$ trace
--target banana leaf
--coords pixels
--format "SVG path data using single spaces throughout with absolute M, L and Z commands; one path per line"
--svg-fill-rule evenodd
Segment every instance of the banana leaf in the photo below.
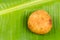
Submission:
M 0 0 L 0 40 L 60 40 L 60 1 L 58 0 Z M 48 33 L 43 35 L 39 35 L 31 32 L 28 28 L 27 23 L 29 17 L 32 12 L 36 11 L 37 10 L 46 10 L 48 12 L 52 19 L 52 23 L 53 27 L 52 25 L 52 30 Z

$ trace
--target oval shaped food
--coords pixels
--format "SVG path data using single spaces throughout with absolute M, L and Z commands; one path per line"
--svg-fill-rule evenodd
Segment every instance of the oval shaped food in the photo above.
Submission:
M 51 29 L 52 27 L 52 23 L 50 15 L 45 11 L 43 10 L 38 10 L 34 12 L 33 12 L 30 16 L 28 20 L 28 28 L 33 32 L 37 34 L 44 34 L 48 33 Z

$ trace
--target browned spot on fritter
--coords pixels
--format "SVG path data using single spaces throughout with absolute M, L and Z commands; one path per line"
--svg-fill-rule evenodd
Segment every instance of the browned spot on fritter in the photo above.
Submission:
M 49 23 L 51 26 L 52 22 L 52 21 L 53 20 L 49 19 Z

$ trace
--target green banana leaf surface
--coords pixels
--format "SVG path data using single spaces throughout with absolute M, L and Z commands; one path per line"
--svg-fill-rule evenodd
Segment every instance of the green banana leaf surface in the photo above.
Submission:
M 60 1 L 58 0 L 54 0 L 56 1 L 52 0 L 0 0 L 0 40 L 60 40 Z M 36 11 L 37 10 L 46 10 L 49 14 L 50 15 L 52 20 L 52 26 L 53 24 L 52 29 L 49 33 L 43 35 L 39 35 L 31 32 L 28 28 L 27 23 L 29 17 L 32 12 Z

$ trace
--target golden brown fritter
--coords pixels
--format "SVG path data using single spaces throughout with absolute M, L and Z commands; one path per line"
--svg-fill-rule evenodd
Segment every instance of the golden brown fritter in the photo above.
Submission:
M 28 28 L 33 32 L 37 34 L 44 34 L 48 33 L 51 29 L 52 27 L 52 23 L 51 19 L 49 15 L 46 11 L 42 10 L 38 10 L 34 12 L 33 12 L 30 16 L 28 20 Z

